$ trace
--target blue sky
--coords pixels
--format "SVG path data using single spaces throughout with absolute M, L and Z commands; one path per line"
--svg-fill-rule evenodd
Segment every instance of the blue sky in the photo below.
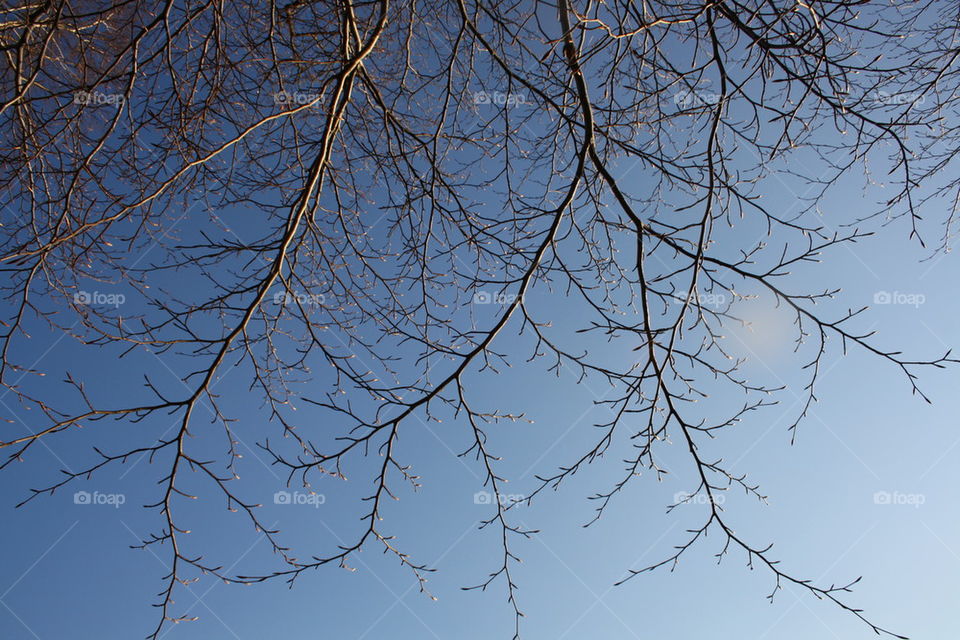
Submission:
M 744 369 L 751 381 L 786 387 L 775 406 L 765 408 L 701 447 L 707 459 L 723 458 L 733 472 L 748 474 L 770 501 L 764 505 L 734 489 L 723 494 L 728 522 L 755 547 L 775 543 L 771 554 L 789 574 L 828 585 L 864 578 L 844 600 L 885 628 L 919 639 L 953 636 L 960 552 L 958 485 L 952 473 L 959 460 L 957 369 L 920 371 L 920 384 L 934 404 L 923 403 L 894 365 L 854 347 L 844 354 L 833 339 L 822 361 L 817 397 L 792 446 L 788 428 L 803 407 L 804 359 L 793 354 L 791 320 L 767 293 L 734 282 L 741 293 L 759 295 L 736 306 L 753 328 L 727 326 L 725 344 L 750 358 Z M 734 548 L 718 565 L 715 556 L 724 543 L 716 530 L 686 553 L 677 568 L 639 575 L 618 587 L 614 582 L 671 554 L 705 518 L 707 506 L 693 502 L 667 513 L 667 506 L 696 487 L 695 473 L 677 433 L 656 452 L 665 477 L 645 473 L 614 499 L 602 519 L 585 528 L 597 503 L 587 499 L 619 479 L 630 442 L 620 442 L 605 456 L 533 502 L 509 511 L 514 523 L 540 532 L 526 541 L 513 536 L 510 547 L 524 562 L 513 568 L 526 638 L 740 638 L 784 640 L 873 637 L 869 629 L 849 613 L 787 585 L 770 604 L 773 577 Z M 491 515 L 480 464 L 458 455 L 472 444 L 463 420 L 439 409 L 433 422 L 420 410 L 403 423 L 396 454 L 421 477 L 419 491 L 393 482 L 398 500 L 384 505 L 382 529 L 415 559 L 437 569 L 427 584 L 436 601 L 421 592 L 409 571 L 372 544 L 350 558 L 351 571 L 330 565 L 301 575 L 292 589 L 279 580 L 250 586 L 223 583 L 208 575 L 175 590 L 173 612 L 199 619 L 165 628 L 161 637 L 169 640 L 292 638 L 510 638 L 514 622 L 501 578 L 484 591 L 466 591 L 500 566 L 499 531 L 477 525 Z M 166 460 L 137 456 L 14 509 L 35 488 L 57 481 L 59 468 L 75 470 L 96 462 L 92 444 L 113 452 L 150 442 L 175 427 L 176 417 L 154 416 L 140 424 L 104 420 L 40 441 L 23 461 L 8 468 L 0 492 L 4 526 L 0 557 L 0 639 L 131 638 L 146 636 L 157 624 L 156 601 L 170 562 L 166 547 L 129 548 L 162 526 L 156 512 L 142 507 L 157 500 Z M 931 254 L 909 238 L 908 221 L 901 218 L 884 227 L 878 218 L 865 225 L 879 234 L 831 250 L 820 264 L 801 265 L 784 283 L 791 292 L 843 288 L 842 296 L 819 307 L 828 318 L 867 305 L 852 326 L 877 333 L 874 344 L 933 359 L 959 343 L 956 254 Z M 549 358 L 526 362 L 533 343 L 515 318 L 493 345 L 513 361 L 498 374 L 471 372 L 467 393 L 480 406 L 525 413 L 524 419 L 489 425 L 487 432 L 508 494 L 524 497 L 537 488 L 536 475 L 549 475 L 578 457 L 598 436 L 594 425 L 609 420 L 608 388 L 596 377 L 581 381 L 570 367 L 551 372 Z M 312 493 L 288 480 L 257 444 L 279 435 L 266 424 L 261 400 L 247 389 L 249 370 L 224 366 L 215 386 L 240 442 L 238 491 L 262 505 L 260 516 L 300 558 L 326 554 L 362 532 L 363 498 L 372 492 L 370 460 L 355 460 L 344 479 L 315 476 Z M 120 348 L 90 350 L 36 322 L 30 339 L 16 346 L 47 375 L 21 382 L 34 390 L 69 373 L 91 382 L 90 393 L 103 403 L 142 396 L 144 372 L 164 394 L 180 394 L 190 358 L 142 353 L 119 359 Z M 201 553 L 228 574 L 259 575 L 278 567 L 263 537 L 193 473 L 180 486 L 199 497 L 176 499 L 187 554 Z M 537 317 L 552 319 L 559 334 L 580 327 L 588 315 L 563 289 L 537 286 L 526 301 Z M 844 180 L 825 200 L 821 221 L 829 230 L 875 209 L 881 189 L 865 193 Z M 763 239 L 765 226 L 749 217 L 732 228 L 716 228 L 713 251 L 728 256 Z M 804 186 L 776 171 L 763 183 L 768 202 L 780 212 L 799 213 Z M 224 440 L 201 406 L 189 445 L 196 456 L 224 456 Z M 217 211 L 227 232 L 245 241 L 265 233 L 255 211 Z M 297 402 L 300 419 L 322 440 L 344 424 L 311 404 Z M 689 412 L 709 418 L 742 404 L 743 398 L 705 380 L 717 396 Z M 158 271 L 157 283 L 187 295 L 207 290 L 209 282 Z M 121 284 L 85 283 L 103 296 L 126 294 L 122 313 L 134 315 L 144 303 Z M 622 347 L 578 338 L 590 354 L 623 363 L 638 356 Z M 8 395 L 0 399 L 17 430 L 31 429 L 37 421 Z M 184 235 L 192 239 L 210 212 L 198 207 L 180 215 Z M 503 308 L 495 302 L 467 309 L 483 324 Z M 925 233 L 935 246 L 938 201 L 929 202 Z M 646 183 L 642 166 L 618 166 L 625 182 Z M 331 381 L 327 370 L 318 366 L 303 395 Z M 147 252 L 130 257 L 142 267 L 161 257 Z M 503 205 L 491 188 L 483 195 L 492 209 Z M 799 154 L 786 159 L 787 165 L 810 160 Z
M 829 351 L 815 405 L 792 448 L 786 429 L 798 407 L 792 394 L 708 446 L 760 484 L 770 503 L 762 507 L 731 490 L 724 505 L 735 528 L 757 544 L 775 541 L 774 554 L 793 574 L 835 584 L 865 576 L 847 601 L 865 609 L 877 623 L 916 638 L 944 638 L 954 629 L 950 609 L 959 594 L 955 580 L 960 564 L 955 468 L 960 454 L 954 372 L 925 371 L 921 381 L 933 404 L 914 398 L 896 370 L 854 349 L 845 356 Z M 761 569 L 750 571 L 735 551 L 718 566 L 712 556 L 722 542 L 714 535 L 694 547 L 673 573 L 663 570 L 612 587 L 628 570 L 663 558 L 703 516 L 704 505 L 692 504 L 664 513 L 676 493 L 694 488 L 682 449 L 674 443 L 660 454 L 671 474 L 662 482 L 644 476 L 616 500 L 603 519 L 584 530 L 593 508 L 585 497 L 602 488 L 621 468 L 612 456 L 532 505 L 513 510 L 520 522 L 543 533 L 514 546 L 524 563 L 516 570 L 525 638 L 611 637 L 826 638 L 870 637 L 870 631 L 849 615 L 789 586 L 768 605 L 772 577 Z M 438 568 L 428 582 L 437 602 L 419 593 L 409 573 L 373 547 L 353 558 L 354 572 L 331 567 L 303 575 L 291 591 L 281 582 L 253 586 L 225 585 L 208 577 L 178 591 L 175 606 L 200 620 L 167 628 L 170 639 L 295 637 L 392 638 L 508 638 L 513 623 L 501 584 L 495 583 L 484 593 L 459 589 L 482 581 L 497 561 L 496 531 L 476 529 L 490 506 L 475 503 L 474 493 L 482 489 L 478 466 L 453 455 L 469 446 L 466 432 L 454 421 L 427 424 L 419 417 L 408 424 L 399 448 L 423 478 L 421 491 L 399 490 L 399 501 L 384 508 L 385 526 L 416 557 Z M 29 488 L 51 480 L 53 467 L 91 459 L 81 434 L 66 434 L 34 450 L 26 462 L 12 466 L 1 491 L 5 506 L 0 638 L 139 637 L 151 630 L 157 613 L 150 607 L 169 562 L 164 553 L 128 549 L 138 536 L 157 528 L 154 515 L 139 506 L 152 500 L 159 469 L 139 459 L 14 510 Z M 948 254 L 924 261 L 928 253 L 904 241 L 904 230 L 894 226 L 792 280 L 797 286 L 843 285 L 848 306 L 872 305 L 865 325 L 879 329 L 878 342 L 921 355 L 936 355 L 957 341 L 956 255 Z M 490 430 L 494 451 L 509 452 L 500 470 L 512 480 L 505 490 L 522 496 L 533 488 L 533 474 L 550 472 L 580 450 L 604 410 L 590 404 L 605 391 L 595 380 L 580 385 L 570 371 L 554 378 L 535 362 L 477 382 L 476 394 L 511 405 L 521 401 L 532 422 L 505 423 Z M 291 504 L 274 504 L 273 494 L 284 487 L 254 444 L 259 427 L 253 400 L 231 390 L 245 455 L 242 480 L 265 504 L 265 522 L 276 521 L 293 548 L 317 553 L 359 529 L 354 498 L 370 490 L 365 476 L 315 485 L 322 499 L 291 494 Z M 208 496 L 188 505 L 197 543 L 240 574 L 271 569 L 270 556 L 256 531 L 224 513 L 222 499 Z M 757 374 L 790 382 L 801 380 L 783 343 L 780 319 L 759 299 L 745 314 L 758 319 L 755 334 L 730 333 L 755 353 Z M 79 360 L 81 348 L 40 331 L 32 338 L 49 372 L 92 368 L 113 390 L 136 384 L 119 368 Z M 905 294 L 922 294 L 922 304 L 874 304 L 874 295 L 882 292 Z M 130 426 L 101 423 L 105 438 L 123 441 Z M 75 491 L 87 491 L 93 502 L 123 499 L 123 504 L 75 504 Z M 508 332 L 503 339 L 508 348 L 525 346 Z

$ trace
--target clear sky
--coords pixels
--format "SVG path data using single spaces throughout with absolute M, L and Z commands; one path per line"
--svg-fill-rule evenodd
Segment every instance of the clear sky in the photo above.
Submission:
M 829 352 L 816 404 L 792 448 L 786 428 L 800 405 L 792 394 L 710 445 L 738 470 L 759 482 L 770 503 L 763 507 L 731 491 L 724 505 L 738 531 L 757 544 L 775 542 L 774 553 L 793 574 L 835 584 L 865 576 L 847 601 L 866 610 L 877 623 L 915 638 L 947 638 L 953 634 L 960 552 L 957 484 L 953 473 L 960 459 L 955 372 L 925 371 L 921 382 L 934 404 L 915 398 L 894 369 L 854 349 L 847 356 Z M 663 463 L 672 473 L 662 482 L 643 477 L 615 502 L 603 519 L 584 530 L 593 510 L 586 498 L 621 469 L 614 457 L 530 506 L 513 510 L 520 522 L 542 532 L 528 541 L 512 543 L 524 562 L 516 571 L 525 638 L 756 638 L 787 639 L 871 637 L 870 631 L 850 615 L 788 586 L 770 605 L 764 598 L 774 583 L 765 570 L 748 570 L 736 551 L 718 566 L 712 557 L 721 541 L 714 535 L 696 546 L 673 573 L 663 570 L 613 586 L 626 572 L 665 557 L 703 515 L 704 505 L 692 504 L 664 513 L 676 493 L 694 488 L 681 446 L 665 447 Z M 253 586 L 225 585 L 209 578 L 179 589 L 175 608 L 200 620 L 167 628 L 164 638 L 509 638 L 512 617 L 499 581 L 484 593 L 459 589 L 482 581 L 497 562 L 496 531 L 476 529 L 491 507 L 474 502 L 481 485 L 478 466 L 453 455 L 468 446 L 467 433 L 453 421 L 427 425 L 419 418 L 410 422 L 399 446 L 423 480 L 419 493 L 401 489 L 399 502 L 385 507 L 385 527 L 416 557 L 438 568 L 428 582 L 437 602 L 419 593 L 409 573 L 373 547 L 352 559 L 353 572 L 331 567 L 303 575 L 291 591 L 282 582 Z M 13 465 L 2 484 L 3 526 L 0 638 L 131 638 L 144 636 L 155 623 L 154 597 L 168 568 L 166 554 L 127 548 L 158 525 L 153 514 L 140 507 L 153 499 L 159 469 L 141 458 L 13 511 L 30 488 L 49 482 L 55 468 L 93 459 L 81 437 L 69 433 L 36 448 L 26 463 Z M 906 229 L 895 225 L 792 280 L 798 287 L 844 286 L 845 306 L 872 305 L 864 326 L 877 328 L 879 341 L 922 356 L 938 355 L 958 339 L 955 253 L 932 258 L 905 239 Z M 555 379 L 537 362 L 476 383 L 479 396 L 522 401 L 532 423 L 505 424 L 490 430 L 494 448 L 510 452 L 501 469 L 511 480 L 508 491 L 522 496 L 534 486 L 533 474 L 549 472 L 575 455 L 605 411 L 590 404 L 605 393 L 597 382 L 578 383 L 570 371 Z M 261 496 L 266 522 L 276 522 L 296 548 L 321 551 L 359 529 L 357 507 L 347 498 L 370 491 L 365 476 L 316 484 L 320 499 L 290 488 L 290 504 L 275 504 L 274 494 L 284 484 L 258 447 L 255 402 L 233 387 L 236 414 L 245 457 L 243 480 Z M 224 516 L 222 500 L 208 497 L 191 506 L 198 538 L 239 574 L 272 569 L 263 539 L 244 522 Z M 729 334 L 756 354 L 754 366 L 769 379 L 799 380 L 783 338 L 790 331 L 760 298 L 745 313 L 758 321 L 754 334 Z M 33 337 L 49 371 L 85 370 L 73 343 L 40 333 Z M 97 366 L 121 390 L 128 383 L 123 368 Z M 506 332 L 501 348 L 523 347 L 522 341 Z M 130 426 L 104 426 L 118 442 Z M 877 292 L 889 292 L 894 304 L 873 303 Z M 74 492 L 89 492 L 90 505 Z
M 752 381 L 788 386 L 777 405 L 764 408 L 702 447 L 706 459 L 722 458 L 733 473 L 747 473 L 769 499 L 765 505 L 733 489 L 723 495 L 728 522 L 756 548 L 775 543 L 771 554 L 789 574 L 827 586 L 863 578 L 844 599 L 882 627 L 921 640 L 955 637 L 960 568 L 960 487 L 953 473 L 960 463 L 960 367 L 918 371 L 930 405 L 914 394 L 896 366 L 854 347 L 845 354 L 832 340 L 822 362 L 817 397 L 792 446 L 788 428 L 803 406 L 804 360 L 792 354 L 792 319 L 763 294 L 736 307 L 754 328 L 727 327 L 725 342 L 751 359 L 744 368 Z M 554 640 L 581 638 L 764 640 L 854 639 L 875 637 L 855 616 L 788 584 L 768 603 L 775 578 L 734 548 L 718 565 L 715 556 L 725 542 L 715 531 L 685 554 L 676 569 L 642 574 L 616 587 L 627 574 L 669 556 L 706 517 L 707 505 L 692 502 L 667 513 L 667 506 L 698 483 L 677 433 L 657 451 L 666 476 L 642 475 L 614 500 L 602 519 L 585 528 L 597 504 L 587 498 L 619 479 L 631 444 L 622 441 L 601 459 L 533 502 L 510 510 L 514 523 L 540 532 L 526 540 L 511 538 L 511 550 L 524 560 L 514 571 L 525 639 Z M 167 626 L 160 637 L 170 640 L 351 639 L 510 639 L 514 622 L 501 577 L 483 591 L 461 589 L 481 583 L 501 564 L 498 530 L 477 528 L 491 513 L 480 464 L 457 455 L 472 444 L 463 420 L 427 421 L 419 411 L 404 423 L 396 453 L 421 478 L 419 491 L 393 482 L 398 500 L 384 505 L 382 529 L 416 560 L 437 569 L 427 584 L 436 601 L 420 591 L 410 572 L 372 543 L 349 558 L 350 571 L 332 565 L 302 574 L 292 589 L 279 580 L 251 586 L 223 583 L 209 576 L 176 588 L 172 613 L 198 617 L 197 621 Z M 165 546 L 130 549 L 163 525 L 156 512 L 142 507 L 158 500 L 165 460 L 137 456 L 14 509 L 33 489 L 56 482 L 59 468 L 78 470 L 98 461 L 93 444 L 112 452 L 149 442 L 174 427 L 156 416 L 141 424 L 103 421 L 41 440 L 23 461 L 9 466 L 0 485 L 0 640 L 124 639 L 145 637 L 158 623 L 156 603 L 171 561 Z M 879 234 L 828 252 L 821 264 L 800 266 L 785 282 L 791 291 L 817 292 L 840 286 L 843 295 L 822 307 L 828 317 L 867 305 L 854 327 L 878 332 L 874 344 L 923 360 L 937 357 L 960 343 L 957 254 L 933 254 L 908 239 L 908 221 L 901 218 L 884 227 L 878 218 L 867 224 Z M 504 457 L 496 469 L 510 481 L 502 491 L 522 499 L 537 487 L 536 475 L 550 475 L 582 454 L 610 413 L 599 402 L 610 392 L 598 378 L 581 381 L 569 367 L 550 372 L 550 359 L 526 361 L 533 343 L 515 321 L 500 334 L 494 347 L 512 356 L 513 367 L 470 376 L 471 401 L 526 414 L 525 419 L 488 426 L 491 451 Z M 328 553 L 362 533 L 363 498 L 372 492 L 369 461 L 346 470 L 347 480 L 316 476 L 312 494 L 287 479 L 257 444 L 276 436 L 242 366 L 223 370 L 215 385 L 240 441 L 240 493 L 263 504 L 259 515 L 301 559 Z M 142 371 L 165 393 L 183 393 L 180 377 L 190 362 L 174 356 L 120 360 L 118 347 L 96 353 L 37 323 L 24 349 L 51 378 L 94 379 L 99 401 L 142 393 Z M 191 530 L 185 553 L 200 553 L 229 574 L 267 574 L 279 566 L 261 534 L 195 475 L 184 475 L 184 490 L 196 490 L 197 500 L 177 499 L 178 523 Z M 841 184 L 824 202 L 821 221 L 829 230 L 875 209 L 881 195 Z M 562 291 L 536 287 L 528 306 L 562 330 L 575 327 L 588 315 Z M 751 247 L 763 237 L 763 226 L 749 219 L 731 229 L 717 229 L 715 252 Z M 224 456 L 224 442 L 201 408 L 190 443 L 195 455 Z M 763 183 L 771 205 L 788 214 L 805 193 L 794 182 L 774 176 Z M 221 223 L 240 239 L 254 237 L 256 212 L 217 211 Z M 297 407 L 312 428 L 342 430 L 343 424 L 314 406 L 301 402 Z M 0 401 L 18 430 L 36 422 L 8 396 Z M 205 283 L 158 273 L 160 282 L 186 296 Z M 934 245 L 944 213 L 931 200 L 924 232 Z M 620 362 L 640 356 L 584 340 L 580 345 Z M 200 208 L 185 211 L 184 236 L 194 234 L 210 212 Z M 90 284 L 91 291 L 107 296 L 125 292 L 122 285 Z M 497 300 L 470 311 L 483 321 L 499 309 Z M 720 394 L 704 411 L 743 402 Z M 645 180 L 641 166 L 622 166 L 626 179 Z

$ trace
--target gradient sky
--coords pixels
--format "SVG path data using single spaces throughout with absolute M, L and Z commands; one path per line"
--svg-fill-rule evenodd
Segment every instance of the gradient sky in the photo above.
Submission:
M 823 361 L 818 396 L 792 447 L 787 429 L 804 403 L 800 389 L 806 378 L 792 352 L 790 319 L 763 296 L 741 303 L 740 312 L 754 323 L 753 332 L 731 327 L 726 340 L 751 357 L 750 380 L 790 385 L 780 400 L 703 447 L 706 459 L 723 457 L 733 472 L 746 472 L 770 500 L 766 506 L 732 490 L 724 498 L 728 520 L 754 547 L 774 543 L 772 554 L 789 574 L 827 585 L 862 580 L 845 600 L 882 626 L 919 640 L 955 637 L 960 568 L 960 486 L 952 472 L 960 463 L 958 368 L 921 371 L 920 383 L 933 405 L 916 396 L 896 367 L 856 348 L 843 355 L 834 340 Z M 734 550 L 718 565 L 714 556 L 724 543 L 716 531 L 687 552 L 674 572 L 664 569 L 612 586 L 631 570 L 666 558 L 705 517 L 706 505 L 690 503 L 666 514 L 666 506 L 697 486 L 685 448 L 677 441 L 660 448 L 660 464 L 670 472 L 661 482 L 647 473 L 611 503 L 603 519 L 584 529 L 595 507 L 586 497 L 607 488 L 623 471 L 618 450 L 513 514 L 514 521 L 541 533 L 511 545 L 524 564 L 514 569 L 526 639 L 564 638 L 786 640 L 874 638 L 856 617 L 787 585 L 770 604 L 765 598 L 775 583 L 767 570 L 746 568 L 744 554 Z M 456 456 L 471 445 L 462 421 L 425 422 L 422 411 L 406 422 L 397 450 L 423 480 L 418 493 L 396 483 L 399 501 L 383 507 L 383 529 L 417 560 L 439 569 L 427 583 L 436 601 L 420 592 L 409 571 L 371 545 L 351 558 L 352 572 L 331 566 L 303 574 L 292 589 L 277 581 L 253 586 L 227 585 L 207 576 L 176 591 L 173 613 L 199 616 L 196 622 L 168 626 L 160 637 L 171 640 L 257 640 L 265 638 L 509 639 L 514 622 L 501 579 L 482 592 L 460 590 L 482 582 L 499 564 L 498 531 L 476 527 L 491 511 L 482 501 L 483 477 L 477 462 Z M 156 500 L 163 462 L 135 458 L 14 510 L 30 489 L 56 482 L 58 468 L 78 469 L 96 460 L 91 442 L 115 449 L 143 442 L 141 429 L 170 429 L 155 421 L 143 426 L 105 422 L 40 441 L 23 461 L 6 470 L 0 489 L 0 639 L 140 638 L 157 625 L 156 601 L 170 562 L 163 546 L 139 551 L 129 547 L 161 526 L 156 514 L 141 507 Z M 872 237 L 829 253 L 820 265 L 806 265 L 787 280 L 793 292 L 843 287 L 842 297 L 823 306 L 833 312 L 870 305 L 855 327 L 879 331 L 875 343 L 923 359 L 937 357 L 960 342 L 957 254 L 933 255 L 908 239 L 907 220 L 897 220 Z M 532 342 L 516 335 L 517 322 L 497 339 L 498 350 L 518 355 L 500 376 L 474 376 L 470 396 L 503 408 L 526 411 L 528 420 L 490 426 L 491 450 L 505 457 L 498 470 L 511 481 L 504 492 L 523 497 L 536 486 L 535 474 L 548 474 L 579 456 L 608 415 L 594 403 L 608 392 L 598 380 L 579 381 L 569 368 L 554 376 L 544 361 L 525 362 Z M 297 555 L 324 554 L 361 532 L 357 499 L 371 492 L 370 476 L 358 471 L 347 481 L 324 477 L 315 483 L 315 497 L 291 486 L 256 445 L 265 435 L 258 398 L 247 392 L 239 369 L 227 371 L 217 383 L 236 425 L 244 459 L 239 487 L 262 503 L 261 520 L 279 529 Z M 199 500 L 177 507 L 195 545 L 229 573 L 256 574 L 277 568 L 260 533 L 224 508 L 222 496 L 201 490 Z M 84 375 L 118 398 L 137 391 L 143 380 L 111 352 L 94 361 L 74 341 L 36 325 L 27 349 L 51 376 Z M 875 208 L 876 197 L 844 185 L 833 193 L 822 215 L 827 228 Z M 582 316 L 562 295 L 532 292 L 531 307 L 573 327 Z M 176 392 L 182 361 L 171 357 L 145 365 L 158 384 Z M 797 186 L 781 181 L 769 193 L 772 204 L 788 211 L 798 199 Z M 763 230 L 749 220 L 731 230 L 717 230 L 717 252 L 732 235 L 762 237 Z M 33 419 L 10 398 L 0 396 L 8 415 L 29 429 Z M 240 211 L 221 214 L 240 237 L 251 224 Z M 222 455 L 222 442 L 198 434 L 195 446 Z M 943 213 L 930 209 L 925 216 L 935 222 Z M 729 247 L 751 246 L 741 237 Z M 92 288 L 117 294 L 122 288 Z
M 876 622 L 915 638 L 946 638 L 953 633 L 960 551 L 957 485 L 952 471 L 960 460 L 955 371 L 926 371 L 921 380 L 934 405 L 913 396 L 894 368 L 854 350 L 844 357 L 829 352 L 816 404 L 792 448 L 786 428 L 799 405 L 794 396 L 743 423 L 714 444 L 720 455 L 761 484 L 770 504 L 762 507 L 731 491 L 725 506 L 738 531 L 757 544 L 775 542 L 774 554 L 795 575 L 838 583 L 865 576 L 847 601 L 865 609 Z M 577 476 L 565 488 L 515 512 L 522 523 L 543 533 L 514 547 L 525 562 L 517 571 L 526 638 L 767 638 L 871 638 L 870 631 L 850 615 L 788 586 L 770 605 L 764 598 L 774 584 L 768 572 L 747 569 L 736 551 L 718 566 L 712 556 L 721 542 L 715 535 L 695 547 L 672 574 L 662 570 L 613 587 L 626 571 L 663 558 L 703 514 L 704 505 L 691 504 L 664 514 L 675 493 L 694 488 L 681 446 L 661 454 L 671 474 L 660 484 L 652 477 L 640 478 L 591 528 L 583 529 L 593 510 L 586 498 L 621 469 L 615 459 Z M 280 582 L 254 586 L 225 585 L 207 578 L 179 591 L 175 606 L 200 620 L 166 628 L 164 638 L 477 638 L 508 637 L 513 620 L 500 583 L 482 593 L 459 588 L 480 582 L 497 562 L 496 531 L 475 528 L 490 507 L 475 504 L 474 493 L 481 489 L 478 468 L 452 455 L 468 446 L 467 433 L 450 422 L 426 425 L 420 418 L 411 422 L 399 445 L 424 479 L 421 492 L 400 491 L 401 502 L 385 507 L 385 525 L 413 555 L 439 568 L 429 581 L 437 602 L 419 593 L 408 572 L 373 547 L 353 558 L 353 573 L 332 567 L 303 575 L 292 591 Z M 169 562 L 164 553 L 128 549 L 145 532 L 156 529 L 156 517 L 140 507 L 154 496 L 158 470 L 141 459 L 13 511 L 30 488 L 51 480 L 57 467 L 92 459 L 81 436 L 66 434 L 34 449 L 26 462 L 13 466 L 2 485 L 4 512 L 0 638 L 129 638 L 145 636 L 157 619 L 151 603 Z M 842 285 L 848 306 L 873 305 L 865 324 L 879 329 L 879 341 L 922 356 L 938 355 L 958 339 L 955 253 L 921 261 L 928 254 L 905 241 L 905 229 L 894 225 L 881 235 L 833 254 L 827 263 L 791 281 L 798 286 Z M 532 487 L 533 476 L 565 463 L 590 438 L 591 424 L 602 417 L 589 402 L 605 393 L 596 383 L 577 384 L 571 372 L 554 379 L 536 362 L 479 383 L 480 396 L 523 401 L 533 421 L 491 429 L 493 448 L 512 452 L 502 468 L 511 481 L 506 491 L 522 495 Z M 244 480 L 263 496 L 266 523 L 276 521 L 298 548 L 323 550 L 359 527 L 354 503 L 320 484 L 323 504 L 274 504 L 273 493 L 283 486 L 272 469 L 247 461 Z M 226 516 L 217 497 L 191 505 L 206 524 L 197 534 L 230 566 L 266 570 L 272 566 L 258 533 Z M 730 334 L 757 354 L 755 365 L 775 379 L 796 377 L 781 321 L 761 300 L 751 302 L 758 326 L 753 336 Z M 76 345 L 41 333 L 33 338 L 48 370 L 84 370 Z M 924 295 L 923 304 L 872 304 L 879 291 Z M 123 494 L 124 504 L 75 504 L 74 493 Z M 257 424 L 239 424 L 247 458 L 264 457 L 254 446 Z M 120 387 L 129 383 L 121 366 L 96 371 Z M 359 476 L 354 494 L 369 491 L 368 479 Z M 125 427 L 117 424 L 111 436 L 122 440 Z

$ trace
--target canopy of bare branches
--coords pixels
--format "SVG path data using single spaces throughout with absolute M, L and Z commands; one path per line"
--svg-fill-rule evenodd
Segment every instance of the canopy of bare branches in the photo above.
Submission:
M 28 501 L 141 455 L 160 484 L 156 497 L 157 528 L 142 543 L 172 557 L 154 637 L 181 615 L 169 604 L 178 584 L 200 570 L 234 582 L 294 579 L 309 568 L 345 564 L 356 550 L 374 546 L 395 555 L 422 584 L 430 566 L 396 545 L 379 511 L 397 485 L 419 481 L 393 447 L 411 418 L 455 414 L 473 444 L 463 457 L 480 468 L 495 496 L 504 490 L 487 431 L 520 418 L 527 406 L 503 406 L 473 390 L 474 376 L 532 358 L 553 372 L 566 369 L 616 388 L 604 401 L 615 417 L 596 431 L 595 445 L 558 468 L 542 469 L 526 501 L 591 468 L 614 443 L 629 442 L 621 480 L 594 498 L 598 518 L 642 471 L 657 476 L 657 452 L 668 438 L 688 451 L 709 506 L 701 527 L 679 542 L 676 554 L 630 575 L 672 563 L 710 530 L 773 578 L 774 590 L 791 581 L 871 622 L 845 601 L 846 586 L 814 585 L 777 564 L 766 545 L 729 522 L 715 495 L 731 487 L 764 497 L 744 476 L 701 454 L 699 445 L 777 401 L 778 388 L 745 378 L 742 354 L 720 339 L 744 296 L 766 295 L 794 318 L 796 362 L 808 379 L 791 430 L 796 431 L 816 395 L 820 360 L 827 349 L 861 349 L 895 370 L 918 395 L 920 370 L 953 362 L 949 353 L 909 355 L 857 327 L 858 306 L 837 313 L 837 289 L 797 290 L 789 275 L 880 229 L 936 251 L 948 247 L 957 185 L 948 179 L 957 145 L 957 5 L 953 2 L 745 0 L 629 2 L 371 1 L 50 1 L 7 4 L 0 15 L 0 177 L 2 297 L 0 384 L 32 419 L 4 427 L 2 467 L 29 462 L 36 443 L 120 422 L 136 445 L 98 446 L 93 461 L 34 490 Z M 231 481 L 240 470 L 231 398 L 244 391 L 263 399 L 258 444 L 291 484 L 308 486 L 326 473 L 372 483 L 358 535 L 345 547 L 291 552 Z M 185 543 L 178 511 L 185 475 L 196 476 L 271 540 L 279 566 L 265 575 L 226 574 Z M 139 395 L 115 397 L 95 379 L 43 377 L 27 334 L 39 330 L 66 334 L 92 358 L 143 381 Z M 521 630 L 512 545 L 533 533 L 511 521 L 511 502 L 497 499 L 486 524 L 502 537 L 502 555 L 479 586 L 505 589 Z M 869 196 L 856 211 L 831 207 L 833 188 L 884 183 L 884 200 Z M 708 386 L 739 405 L 692 410 Z M 536 344 L 530 353 L 509 353 L 501 341 L 520 332 Z M 151 377 L 153 355 L 175 372 L 179 387 Z M 194 438 L 220 437 L 217 448 L 197 451 Z M 296 407 L 323 410 L 324 420 L 303 420 Z M 579 307 L 574 316 L 556 317 L 559 300 Z M 923 205 L 941 212 L 936 220 L 921 220 Z

